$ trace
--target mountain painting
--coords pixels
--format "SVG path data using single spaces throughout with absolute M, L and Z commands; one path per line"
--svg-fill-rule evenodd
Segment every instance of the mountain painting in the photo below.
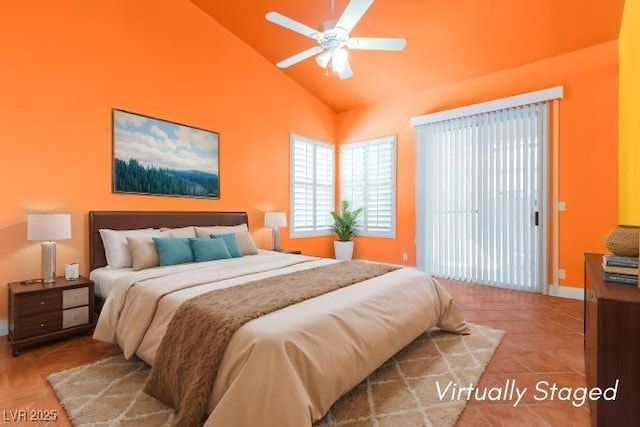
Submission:
M 113 109 L 113 191 L 117 193 L 130 193 L 220 199 L 219 166 L 219 134 L 214 132 L 124 111 Z

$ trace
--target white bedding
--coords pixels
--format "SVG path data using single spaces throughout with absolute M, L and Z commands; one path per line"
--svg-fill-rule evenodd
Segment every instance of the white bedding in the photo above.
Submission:
M 309 426 L 324 415 L 335 400 L 362 380 L 390 357 L 430 327 L 437 325 L 446 330 L 460 333 L 466 330 L 464 319 L 451 298 L 434 279 L 415 269 L 404 268 L 303 302 L 266 315 L 245 324 L 233 336 L 222 360 L 210 399 L 208 425 L 219 427 L 232 426 L 236 427 L 262 425 L 267 419 L 270 425 L 297 427 Z M 239 285 L 262 278 L 329 264 L 337 261 L 294 255 L 266 252 L 256 256 L 144 270 L 120 277 L 114 285 L 102 312 L 94 335 L 96 339 L 119 344 L 127 358 L 135 354 L 153 366 L 157 350 L 171 317 L 181 303 L 196 295 L 224 287 Z
M 89 279 L 94 282 L 94 291 L 97 295 L 106 299 L 117 280 L 131 273 L 135 273 L 132 267 L 122 268 L 113 268 L 101 267 L 91 271 L 90 274 Z M 263 250 L 259 250 L 259 254 L 282 254 L 277 252 Z
M 94 291 L 96 295 L 106 298 L 109 294 L 112 288 L 118 279 L 135 271 L 131 268 L 121 268 L 117 269 L 102 267 L 91 271 L 89 277 L 94 283 Z

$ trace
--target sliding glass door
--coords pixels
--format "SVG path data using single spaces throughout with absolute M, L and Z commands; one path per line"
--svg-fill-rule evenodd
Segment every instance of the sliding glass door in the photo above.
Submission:
M 517 289 L 541 292 L 545 291 L 546 277 L 546 244 L 547 178 L 548 105 L 544 102 L 430 123 L 417 127 L 417 219 L 418 267 L 435 276 Z

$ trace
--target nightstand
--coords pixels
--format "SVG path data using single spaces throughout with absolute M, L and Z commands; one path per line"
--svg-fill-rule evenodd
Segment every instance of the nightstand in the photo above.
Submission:
M 11 282 L 8 286 L 9 298 L 9 339 L 11 343 L 13 356 L 18 356 L 23 348 L 52 340 L 91 332 L 95 325 L 93 314 L 94 296 L 94 283 L 83 277 L 73 280 L 67 280 L 63 276 L 51 284 Z
M 302 254 L 302 252 L 301 250 L 293 249 L 282 249 L 282 248 L 277 251 L 277 252 L 289 254 L 298 254 L 298 255 Z

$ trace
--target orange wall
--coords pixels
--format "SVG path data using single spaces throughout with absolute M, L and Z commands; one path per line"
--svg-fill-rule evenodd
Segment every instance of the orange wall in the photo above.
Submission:
M 566 270 L 566 279 L 559 284 L 570 286 L 582 286 L 583 252 L 604 250 L 603 238 L 617 223 L 617 42 L 614 41 L 501 72 L 397 99 L 363 109 L 343 113 L 338 116 L 337 141 L 343 143 L 394 134 L 398 136 L 397 199 L 397 239 L 357 238 L 354 256 L 399 263 L 403 263 L 402 252 L 409 253 L 409 259 L 405 264 L 415 265 L 415 133 L 409 122 L 412 117 L 560 85 L 564 85 L 565 95 L 560 104 L 559 199 L 566 202 L 567 210 L 560 213 L 560 268 Z
M 94 210 L 247 210 L 250 216 L 250 226 L 260 247 L 269 247 L 271 233 L 262 227 L 264 210 L 289 210 L 289 159 L 289 131 L 328 141 L 334 141 L 336 114 L 187 0 L 157 1 L 149 0 L 65 1 L 7 0 L 0 7 L 0 127 L 2 143 L 0 166 L 3 205 L 0 214 L 0 284 L 39 276 L 40 243 L 26 241 L 26 214 L 35 211 L 71 212 L 73 240 L 58 242 L 58 273 L 63 272 L 63 264 L 79 260 L 83 274 L 87 274 L 87 211 Z M 221 200 L 111 194 L 111 109 L 115 107 L 220 132 Z M 331 237 L 290 241 L 284 229 L 282 246 L 301 248 L 306 253 L 327 256 L 332 254 Z M 0 322 L 7 317 L 6 290 L 0 293 Z

